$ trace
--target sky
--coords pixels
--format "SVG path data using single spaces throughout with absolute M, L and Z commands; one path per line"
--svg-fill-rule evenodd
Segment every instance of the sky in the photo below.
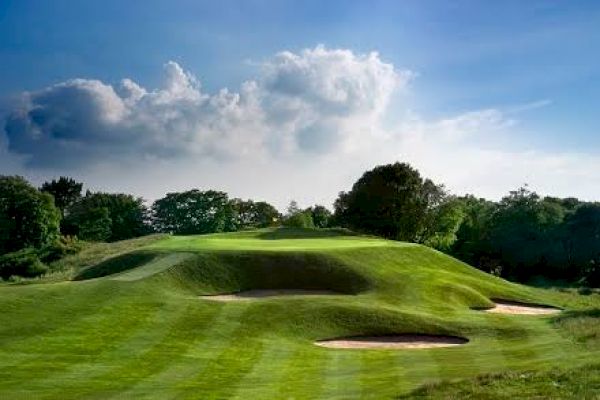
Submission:
M 268 201 L 282 209 L 293 198 L 305 207 L 316 203 L 331 206 L 339 191 L 347 191 L 361 174 L 374 166 L 397 161 L 408 162 L 456 196 L 469 193 L 495 200 L 524 184 L 541 194 L 600 201 L 600 3 L 596 1 L 350 1 L 257 1 L 62 1 L 0 0 L 0 174 L 21 174 L 37 184 L 64 174 L 83 181 L 88 189 L 131 193 L 152 201 L 169 192 L 194 188 L 224 190 L 234 197 Z

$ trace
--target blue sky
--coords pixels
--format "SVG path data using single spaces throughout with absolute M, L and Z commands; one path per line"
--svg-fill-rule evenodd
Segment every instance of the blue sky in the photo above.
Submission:
M 162 66 L 171 59 L 198 78 L 205 93 L 214 93 L 225 87 L 238 92 L 243 82 L 258 77 L 265 63 L 279 52 L 286 50 L 296 54 L 321 44 L 328 49 L 346 49 L 357 55 L 377 51 L 382 62 L 392 64 L 397 71 L 411 71 L 411 81 L 390 100 L 385 117 L 387 129 L 411 115 L 428 124 L 481 110 L 497 110 L 508 123 L 491 135 L 468 139 L 485 150 L 494 145 L 503 152 L 543 152 L 551 157 L 578 154 L 598 158 L 600 115 L 600 4 L 596 1 L 308 1 L 51 1 L 3 0 L 0 5 L 0 87 L 5 113 L 11 111 L 12 99 L 24 91 L 35 91 L 74 78 L 97 79 L 111 86 L 128 77 L 144 88 L 158 88 L 163 80 Z M 44 170 L 19 165 L 14 169 L 34 177 L 46 176 Z M 600 196 L 574 185 L 571 192 L 587 197 Z M 109 182 L 97 172 L 86 175 L 101 186 Z M 424 162 L 423 168 L 435 176 L 447 178 Z M 457 191 L 478 188 L 473 185 L 455 184 Z M 550 177 L 540 179 L 540 190 L 552 191 L 545 183 Z M 398 157 L 412 153 L 408 146 L 399 151 Z M 492 190 L 483 190 L 482 195 L 498 195 Z M 569 187 L 560 187 L 553 191 L 563 194 Z M 329 200 L 332 194 L 323 195 L 316 200 Z M 499 188 L 496 192 L 507 191 L 512 187 Z

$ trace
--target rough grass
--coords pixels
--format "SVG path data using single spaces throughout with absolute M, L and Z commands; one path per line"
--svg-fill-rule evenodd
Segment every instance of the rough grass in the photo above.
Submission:
M 399 399 L 463 399 L 502 400 L 525 399 L 564 399 L 595 400 L 600 398 L 600 363 L 575 368 L 561 369 L 555 369 L 548 371 L 531 372 L 527 371 L 482 375 L 474 379 L 451 383 L 441 383 L 425 386 L 407 395 L 399 397 Z
M 600 353 L 597 342 L 587 339 L 595 329 L 588 310 L 600 308 L 600 296 L 542 290 L 509 283 L 425 247 L 333 232 L 263 230 L 219 235 L 149 238 L 147 243 L 112 244 L 97 252 L 95 262 L 85 253 L 67 263 L 69 271 L 101 271 L 94 280 L 52 282 L 34 285 L 0 285 L 0 398 L 69 398 L 293 399 L 390 399 L 406 395 L 430 382 L 451 382 L 434 388 L 437 398 L 454 398 L 455 384 L 468 385 L 484 373 L 490 395 L 502 395 L 507 371 L 530 371 L 532 387 L 550 382 L 543 371 L 566 375 L 562 395 L 580 395 L 576 368 L 596 361 Z M 406 332 L 468 337 L 468 345 L 428 350 L 350 350 L 321 348 L 312 344 L 315 340 L 347 336 L 402 334 Z M 271 288 L 335 290 L 340 295 L 309 297 L 269 298 L 246 302 L 219 303 L 200 299 L 198 295 Z M 558 317 L 493 315 L 471 309 L 491 305 L 490 297 L 562 306 L 569 311 Z M 149 263 L 124 271 L 122 265 L 102 261 L 131 251 L 155 256 Z M 136 280 L 116 280 L 128 274 L 135 274 Z
M 167 235 L 155 234 L 133 239 L 126 240 L 109 243 L 86 243 L 81 251 L 76 254 L 70 255 L 49 265 L 52 273 L 41 279 L 45 281 L 54 281 L 68 279 L 78 276 L 84 270 L 90 267 L 96 267 L 101 263 L 115 257 L 126 254 L 160 240 L 163 240 Z

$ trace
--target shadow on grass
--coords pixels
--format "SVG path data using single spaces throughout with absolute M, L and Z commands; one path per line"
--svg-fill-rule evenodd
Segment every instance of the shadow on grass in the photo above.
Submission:
M 287 228 L 283 227 L 270 231 L 260 233 L 257 237 L 261 239 L 269 240 L 292 239 L 326 238 L 344 236 L 357 236 L 357 234 L 347 229 L 341 228 L 318 229 L 298 228 Z
M 339 293 L 348 294 L 356 294 L 372 288 L 372 282 L 366 277 L 345 265 L 335 258 L 316 253 L 292 252 L 279 253 L 250 251 L 252 252 L 243 252 L 200 253 L 189 259 L 182 262 L 170 272 L 185 286 L 198 285 L 207 294 L 231 293 L 252 290 L 287 289 L 318 290 L 328 290 Z
M 600 294 L 600 288 L 594 288 L 581 284 L 581 282 L 573 280 L 549 279 L 541 276 L 537 276 L 523 283 L 538 288 L 556 290 L 562 292 L 576 292 L 581 295 Z
M 107 259 L 95 265 L 89 267 L 78 273 L 73 279 L 78 281 L 102 277 L 118 273 L 135 268 L 148 263 L 156 257 L 156 253 L 146 252 L 131 252 Z

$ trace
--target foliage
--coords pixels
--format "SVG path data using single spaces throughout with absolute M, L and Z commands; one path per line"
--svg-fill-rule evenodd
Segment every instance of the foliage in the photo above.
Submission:
M 111 236 L 112 220 L 110 216 L 110 213 L 107 207 L 88 208 L 85 212 L 80 213 L 78 217 L 78 234 L 83 240 L 92 241 L 108 241 Z
M 600 205 L 593 203 L 584 203 L 572 198 L 562 199 L 549 197 L 543 198 L 525 188 L 521 188 L 512 192 L 497 203 L 468 196 L 461 199 L 465 216 L 464 220 L 457 232 L 457 238 L 449 250 L 451 254 L 488 272 L 499 272 L 502 276 L 521 281 L 527 281 L 541 275 L 548 279 L 561 279 L 573 282 L 579 280 L 581 285 L 598 286 L 598 265 L 600 261 Z
M 46 182 L 41 186 L 40 191 L 51 194 L 54 198 L 55 205 L 60 211 L 64 218 L 66 210 L 80 198 L 82 190 L 83 184 L 78 182 L 71 178 L 62 176 L 57 180 L 53 179 L 52 181 Z
M 306 210 L 311 214 L 314 225 L 317 228 L 326 228 L 330 227 L 329 223 L 333 214 L 325 207 L 321 205 L 316 205 Z
M 51 263 L 69 255 L 75 254 L 82 250 L 85 245 L 79 241 L 77 237 L 65 236 L 61 236 L 53 242 L 39 250 L 38 253 L 41 260 L 45 263 Z
M 276 208 L 267 202 L 255 202 L 250 200 L 232 199 L 231 204 L 237 217 L 236 225 L 239 229 L 256 228 L 263 228 L 271 226 L 274 224 L 280 219 L 280 215 Z
M 459 198 L 462 204 L 463 219 L 456 233 L 456 239 L 450 250 L 452 254 L 464 261 L 473 265 L 481 265 L 483 257 L 490 252 L 488 247 L 489 241 L 489 227 L 491 218 L 495 210 L 495 203 L 481 198 L 477 198 L 471 195 L 466 196 Z
M 237 229 L 236 220 L 236 211 L 234 205 L 230 202 L 226 193 L 212 190 L 204 191 L 196 189 L 184 192 L 169 193 L 164 197 L 154 202 L 152 207 L 153 223 L 157 231 L 178 234 L 198 234 L 233 231 Z
M 30 277 L 35 277 L 46 273 L 48 270 L 47 266 L 40 261 L 37 250 L 32 248 L 25 248 L 14 252 L 5 254 L 0 257 L 0 278 L 7 279 L 13 276 Z
M 441 186 L 435 185 L 432 181 L 422 178 L 417 170 L 404 163 L 396 163 L 376 167 L 372 170 L 365 172 L 361 178 L 354 184 L 350 192 L 340 194 L 335 204 L 336 221 L 352 229 L 381 236 L 389 239 L 418 242 L 426 242 L 429 238 L 428 233 L 436 230 L 428 226 L 429 221 L 436 218 L 430 215 L 442 201 L 444 197 L 444 192 Z
M 452 197 L 447 197 L 439 204 L 434 207 L 428 214 L 428 222 L 425 230 L 423 234 L 423 243 L 440 250 L 447 251 L 457 239 L 457 232 L 464 218 L 463 204 L 458 198 Z
M 58 237 L 59 233 L 60 212 L 54 205 L 53 197 L 46 193 L 42 193 L 21 177 L 15 176 L 0 176 L 0 254 L 12 252 L 28 247 L 40 248 L 50 243 Z
M 315 226 L 310 209 L 306 210 L 301 210 L 298 206 L 297 202 L 292 200 L 287 208 L 287 212 L 282 222 L 283 226 L 291 228 L 315 228 Z
M 71 226 L 75 227 L 75 234 L 85 240 L 114 241 L 137 237 L 148 233 L 152 231 L 146 221 L 147 217 L 147 210 L 141 198 L 136 198 L 131 195 L 118 193 L 88 192 L 83 197 L 69 208 L 67 219 Z

